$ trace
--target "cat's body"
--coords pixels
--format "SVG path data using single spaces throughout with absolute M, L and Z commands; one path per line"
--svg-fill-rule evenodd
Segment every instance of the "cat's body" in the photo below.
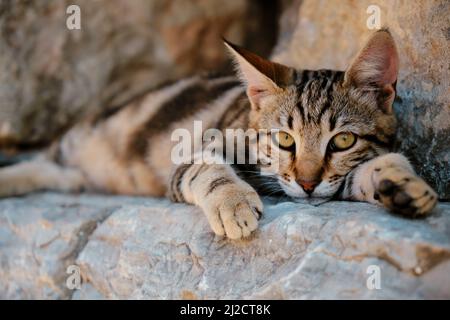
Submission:
M 248 236 L 257 226 L 263 207 L 258 192 L 281 192 L 293 197 L 311 197 L 349 199 L 381 204 L 392 210 L 412 216 L 429 214 L 438 199 L 433 190 L 415 174 L 407 160 L 399 154 L 388 153 L 395 134 L 396 122 L 392 109 L 398 65 L 396 49 L 388 31 L 378 31 L 371 39 L 346 72 L 326 70 L 310 71 L 293 69 L 269 62 L 247 51 L 228 44 L 238 64 L 247 89 L 234 77 L 191 77 L 151 92 L 114 113 L 78 124 L 50 148 L 34 160 L 17 164 L 0 170 L 0 196 L 13 196 L 44 189 L 75 191 L 83 189 L 122 194 L 154 196 L 168 195 L 174 201 L 191 203 L 202 207 L 215 234 L 236 238 Z M 203 131 L 209 128 L 228 129 L 277 129 L 276 138 L 270 150 L 278 152 L 276 160 L 273 154 L 265 154 L 266 162 L 255 165 L 199 164 L 173 164 L 171 153 L 176 142 L 171 139 L 174 129 L 185 128 L 194 136 L 194 121 L 202 121 Z

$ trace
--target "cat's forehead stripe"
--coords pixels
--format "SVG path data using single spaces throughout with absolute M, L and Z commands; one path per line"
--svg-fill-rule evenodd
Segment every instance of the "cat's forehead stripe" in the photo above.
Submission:
M 343 79 L 344 71 L 326 70 L 303 70 L 297 71 L 296 82 L 296 87 L 298 94 L 297 108 L 300 112 L 301 120 L 303 124 L 314 122 L 314 124 L 319 125 L 324 115 L 329 109 L 331 105 L 332 93 L 335 87 L 335 85 Z M 335 119 L 331 126 L 331 127 L 335 127 Z

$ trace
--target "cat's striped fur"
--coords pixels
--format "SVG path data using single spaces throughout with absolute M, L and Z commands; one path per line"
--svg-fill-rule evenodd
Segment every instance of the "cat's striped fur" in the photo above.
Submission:
M 149 93 L 117 111 L 76 125 L 60 140 L 34 160 L 17 164 L 0 170 L 0 196 L 13 196 L 44 189 L 71 191 L 84 189 L 123 194 L 155 196 L 168 195 L 172 200 L 194 204 L 202 208 L 214 232 L 234 239 L 248 236 L 256 229 L 263 210 L 259 194 L 286 194 L 294 198 L 318 197 L 357 200 L 381 204 L 392 210 L 412 216 L 429 214 L 436 202 L 437 195 L 423 180 L 417 177 L 406 158 L 399 154 L 389 153 L 395 135 L 396 121 L 392 110 L 398 67 L 398 60 L 394 42 L 388 31 L 382 30 L 374 34 L 346 72 L 327 70 L 297 70 L 265 60 L 241 48 L 227 44 L 237 64 L 243 85 L 234 77 L 206 77 L 196 76 L 176 82 Z M 270 150 L 278 150 L 278 159 L 266 154 L 266 161 L 277 161 L 275 168 L 260 161 L 258 165 L 190 164 L 172 165 L 171 150 L 175 143 L 170 140 L 173 129 L 186 128 L 193 134 L 193 120 L 202 120 L 204 128 L 220 128 L 282 130 L 295 140 L 292 150 L 281 150 L 275 145 L 270 145 Z M 335 151 L 330 146 L 330 141 L 341 132 L 351 132 L 356 140 L 348 149 Z

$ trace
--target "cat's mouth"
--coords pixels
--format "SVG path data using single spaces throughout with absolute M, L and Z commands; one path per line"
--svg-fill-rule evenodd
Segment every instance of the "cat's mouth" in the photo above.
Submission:
M 310 204 L 315 205 L 330 201 L 333 197 L 335 190 L 330 190 L 325 186 L 318 185 L 314 191 L 310 193 L 306 193 L 298 184 L 294 183 L 289 184 L 279 178 L 279 183 L 284 192 L 296 202 Z

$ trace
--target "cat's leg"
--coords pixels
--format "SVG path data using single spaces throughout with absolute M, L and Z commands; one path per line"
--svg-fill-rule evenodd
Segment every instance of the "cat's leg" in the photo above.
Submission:
M 409 216 L 424 216 L 431 212 L 437 202 L 437 195 L 433 189 L 422 179 L 416 175 L 408 160 L 403 155 L 395 153 L 389 153 L 373 159 L 361 165 L 348 175 L 343 195 L 344 198 L 365 201 L 372 203 L 382 204 L 392 211 L 400 213 Z
M 231 239 L 237 239 L 249 236 L 251 232 L 257 229 L 258 223 L 262 213 L 263 205 L 256 191 L 247 183 L 238 177 L 232 168 L 228 165 L 212 164 L 183 164 L 175 168 L 171 177 L 169 188 L 169 196 L 173 201 L 180 202 L 185 202 L 197 205 L 202 208 L 208 220 L 211 227 L 216 234 L 221 236 L 225 235 Z
M 43 157 L 38 158 L 22 162 L 6 167 L 0 169 L 0 197 L 5 197 L 23 195 L 31 192 L 44 190 L 67 191 L 80 191 L 85 185 L 85 180 L 82 173 L 76 169 L 61 166 Z

